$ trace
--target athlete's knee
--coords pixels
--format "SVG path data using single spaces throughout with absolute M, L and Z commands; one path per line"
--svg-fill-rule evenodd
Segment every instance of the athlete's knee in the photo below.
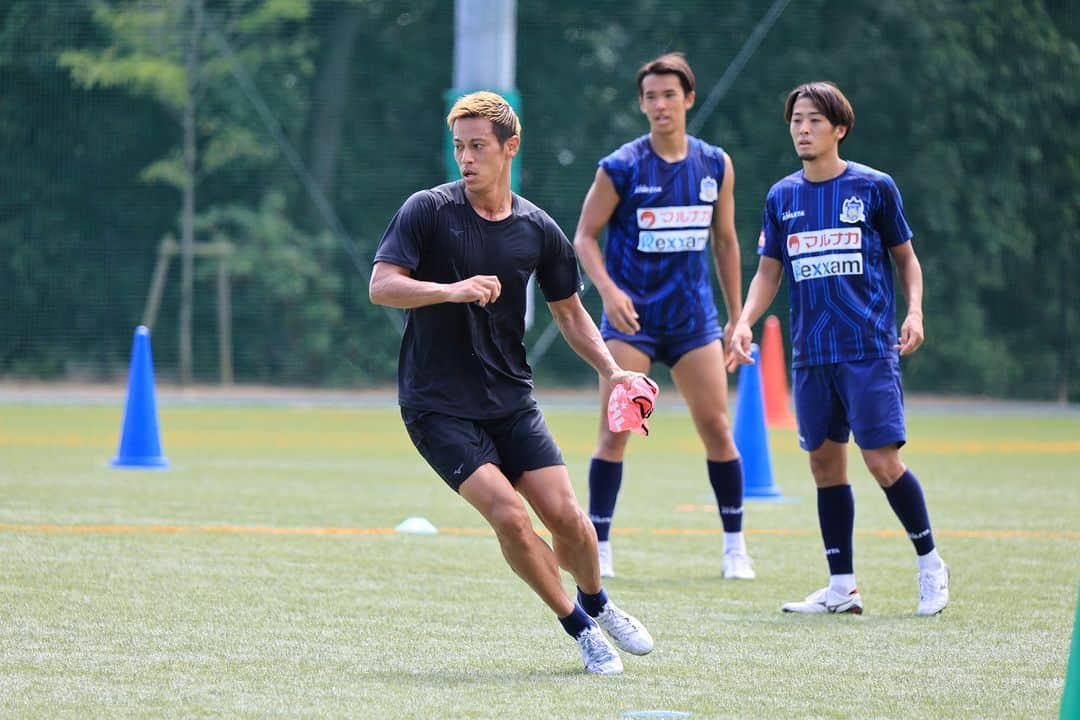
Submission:
M 696 421 L 697 430 L 710 454 L 730 455 L 736 452 L 735 448 L 730 419 L 726 412 L 713 412 L 706 416 L 701 418 Z
M 608 430 L 603 430 L 599 435 L 594 453 L 594 457 L 610 462 L 622 462 L 629 440 L 629 431 L 619 433 L 615 433 Z
M 863 451 L 863 457 L 867 468 L 879 485 L 883 488 L 889 487 L 897 481 L 906 469 L 899 456 L 898 452 L 892 448 L 884 448 L 875 450 Z
M 845 484 L 846 480 L 843 462 L 830 455 L 811 453 L 809 457 L 810 470 L 816 484 L 819 488 Z
M 592 528 L 592 524 L 585 513 L 575 501 L 561 504 L 548 516 L 546 524 L 552 535 L 563 538 L 576 538 Z
M 486 518 L 500 540 L 504 542 L 522 541 L 532 530 L 531 520 L 526 509 L 522 505 L 506 503 L 491 510 Z

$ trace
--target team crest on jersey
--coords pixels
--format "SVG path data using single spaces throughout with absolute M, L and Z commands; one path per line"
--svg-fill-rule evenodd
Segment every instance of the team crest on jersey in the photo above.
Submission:
M 839 221 L 849 223 L 866 222 L 864 211 L 864 203 L 857 195 L 844 200 Z
M 718 185 L 716 179 L 710 176 L 702 179 L 700 185 L 700 191 L 699 196 L 701 201 L 708 202 L 713 202 L 717 200 L 718 194 Z

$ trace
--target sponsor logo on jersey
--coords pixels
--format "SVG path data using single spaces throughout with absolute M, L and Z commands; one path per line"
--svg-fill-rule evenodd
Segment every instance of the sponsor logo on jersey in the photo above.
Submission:
M 759 248 L 764 248 L 766 241 L 766 237 L 764 229 L 762 229 L 759 234 L 758 243 L 757 243 Z
M 811 279 L 850 275 L 863 275 L 863 257 L 861 253 L 837 253 L 833 254 L 796 259 L 792 261 L 792 269 L 794 280 L 798 282 Z
M 789 257 L 794 257 L 804 254 L 832 250 L 850 250 L 862 248 L 862 230 L 859 226 L 849 228 L 830 228 L 817 231 L 792 234 L 788 236 L 787 245 Z
M 652 186 L 643 184 L 635 187 L 632 194 L 651 194 L 663 192 L 662 186 Z
M 699 197 L 702 202 L 716 202 L 718 195 L 718 185 L 716 179 L 710 176 L 701 179 L 700 186 Z
M 709 232 L 707 228 L 695 229 L 670 230 L 658 231 L 641 231 L 638 236 L 639 240 L 637 248 L 640 252 L 655 253 L 665 253 L 695 251 L 701 251 L 705 249 L 708 241 Z
M 781 221 L 786 221 L 805 216 L 805 210 L 790 210 L 784 212 L 781 216 Z
M 658 229 L 696 227 L 707 227 L 711 224 L 713 209 L 711 205 L 690 206 L 650 207 L 636 209 L 637 221 L 639 229 Z
M 849 223 L 866 222 L 863 202 L 857 195 L 844 200 L 840 217 L 841 222 Z

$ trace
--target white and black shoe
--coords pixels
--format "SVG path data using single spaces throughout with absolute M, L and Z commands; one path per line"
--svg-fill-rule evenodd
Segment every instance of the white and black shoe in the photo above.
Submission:
M 575 638 L 580 650 L 586 672 L 593 674 L 608 675 L 621 674 L 624 670 L 622 661 L 617 652 L 608 641 L 599 627 L 592 625 Z
M 646 655 L 653 649 L 654 643 L 653 639 L 647 630 L 637 619 L 621 610 L 609 601 L 604 606 L 600 614 L 594 618 L 599 625 L 612 639 L 619 648 L 634 655 Z
M 857 589 L 853 589 L 847 594 L 835 591 L 830 587 L 826 587 L 812 593 L 800 602 L 791 602 L 782 604 L 782 611 L 792 613 L 841 613 L 859 614 L 863 612 L 861 597 Z

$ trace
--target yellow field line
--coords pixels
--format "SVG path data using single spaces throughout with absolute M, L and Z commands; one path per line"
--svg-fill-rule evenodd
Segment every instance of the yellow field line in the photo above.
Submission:
M 307 536 L 354 536 L 393 535 L 397 532 L 392 528 L 306 527 L 284 527 L 217 525 L 72 525 L 16 523 L 0 523 L 0 532 L 63 534 L 178 534 L 192 533 L 215 534 Z M 1025 538 L 1080 540 L 1080 531 L 1018 530 L 946 530 L 934 529 L 934 535 L 945 537 L 972 538 Z M 705 536 L 720 535 L 723 528 L 618 528 L 611 531 L 617 535 L 688 536 Z M 815 529 L 745 529 L 748 535 L 803 536 L 817 534 Z M 465 536 L 492 535 L 492 530 L 485 528 L 441 528 L 438 533 Z M 857 530 L 856 535 L 872 537 L 901 537 L 905 534 L 899 530 Z M 542 528 L 538 528 L 539 533 L 547 534 Z

